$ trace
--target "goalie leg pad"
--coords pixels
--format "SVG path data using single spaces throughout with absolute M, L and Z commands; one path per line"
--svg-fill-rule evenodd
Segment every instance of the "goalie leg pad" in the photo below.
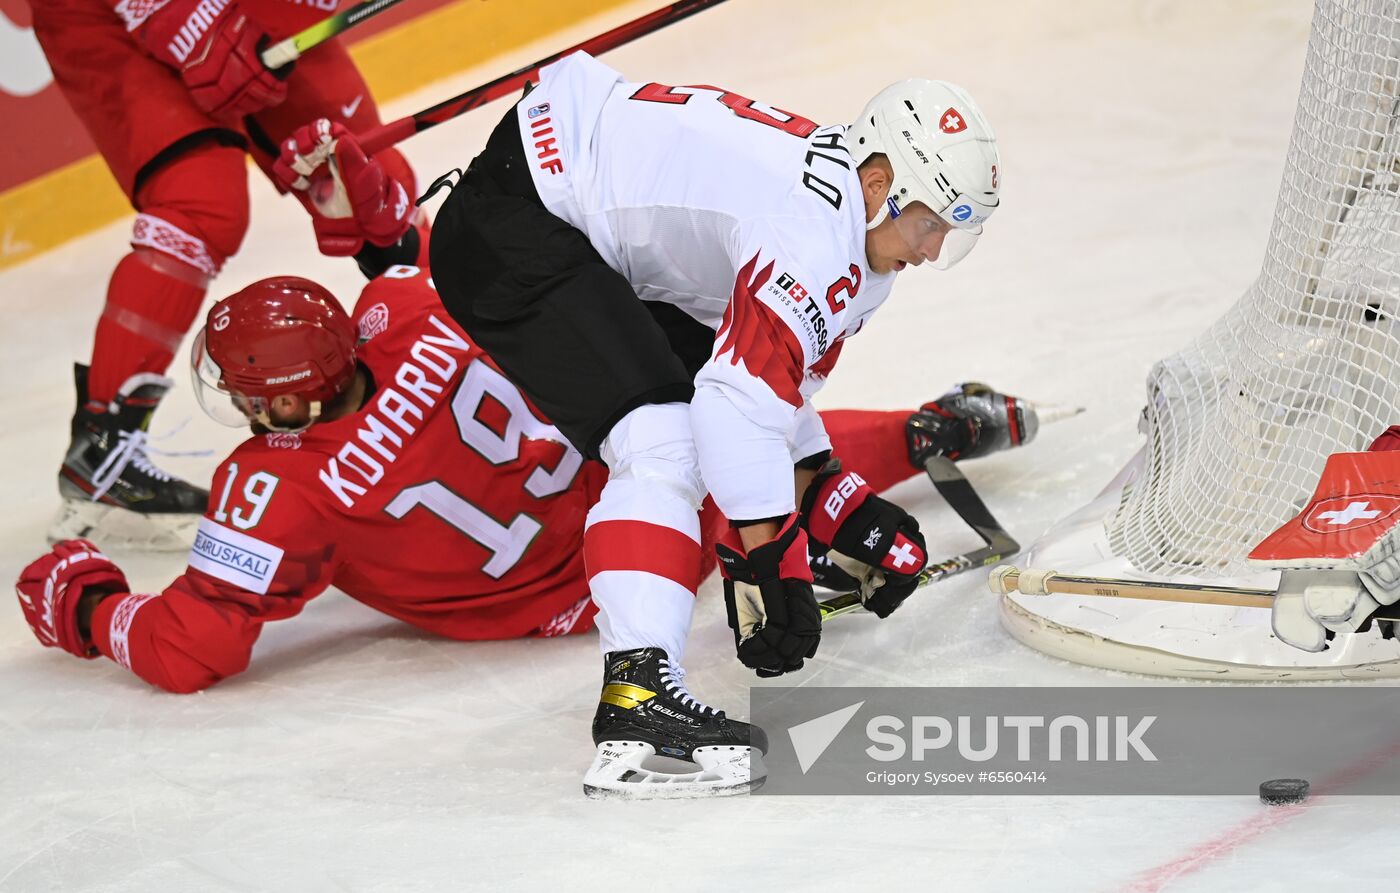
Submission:
M 1305 600 L 1306 583 L 1293 575 L 1284 574 L 1278 592 L 1274 598 L 1271 610 L 1271 621 L 1273 632 L 1278 639 L 1292 646 L 1308 652 L 1318 653 L 1327 649 L 1326 629 L 1308 613 Z

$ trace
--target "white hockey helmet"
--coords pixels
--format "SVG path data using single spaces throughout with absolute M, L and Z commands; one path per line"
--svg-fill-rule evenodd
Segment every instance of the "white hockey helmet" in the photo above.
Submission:
M 857 165 L 864 163 L 873 153 L 885 154 L 893 170 L 893 179 L 885 207 L 867 224 L 870 229 L 882 223 L 887 213 L 896 219 L 912 202 L 922 202 L 952 227 L 933 266 L 945 270 L 970 252 L 985 222 L 999 205 L 1000 165 L 995 136 L 979 108 L 963 88 L 945 81 L 910 79 L 886 87 L 870 101 L 848 133 L 848 146 Z

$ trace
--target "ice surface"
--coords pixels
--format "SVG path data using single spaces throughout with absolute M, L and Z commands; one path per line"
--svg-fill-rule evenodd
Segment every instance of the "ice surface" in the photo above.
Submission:
M 16 608 L 0 608 L 0 890 L 156 890 L 745 889 L 1184 890 L 1394 889 L 1400 804 L 1392 798 L 1315 799 L 1297 812 L 1268 811 L 1254 798 L 749 798 L 701 803 L 597 804 L 580 796 L 599 666 L 595 638 L 467 645 L 432 639 L 330 593 L 297 618 L 266 629 L 249 672 L 198 696 L 155 692 L 108 661 L 86 663 L 37 647 Z M 891 301 L 847 350 L 821 405 L 908 408 L 969 377 L 1031 399 L 1088 406 L 1087 413 L 1046 429 L 1032 447 L 965 466 L 990 506 L 1024 543 L 1093 495 L 1138 445 L 1135 422 L 1149 365 L 1193 336 L 1241 293 L 1259 269 L 1291 124 L 1311 5 L 1303 0 L 868 1 L 736 0 L 605 57 L 630 76 L 670 83 L 714 83 L 823 121 L 847 120 L 886 82 L 919 74 L 961 82 L 977 96 L 1002 141 L 1004 203 L 977 250 L 954 272 L 908 271 Z M 0 365 L 9 430 L 0 434 L 0 569 L 12 574 L 41 550 L 72 405 L 69 363 L 86 358 L 107 275 L 124 248 L 124 222 L 0 275 L 7 334 Z M 832 624 L 804 685 L 1160 685 L 1058 662 L 1021 647 L 1002 631 L 979 573 L 922 592 L 886 623 L 859 614 Z M 219 296 L 259 276 L 293 272 L 318 278 L 349 300 L 362 283 L 352 264 L 319 258 L 300 208 L 254 178 L 254 227 L 215 289 Z M 702 588 L 687 661 L 696 694 L 743 713 L 752 677 L 735 662 L 714 581 Z M 238 437 L 199 416 L 179 361 L 176 390 L 154 427 L 188 426 L 157 446 L 215 451 L 165 463 L 200 479 Z M 405 148 L 424 181 L 471 158 L 505 108 L 499 103 L 410 141 Z M 386 110 L 403 115 L 658 4 L 650 0 L 431 86 Z M 896 491 L 930 530 L 935 552 L 973 545 L 923 481 Z M 158 590 L 184 565 L 182 556 L 122 558 L 135 587 Z M 473 61 L 473 37 L 463 36 L 463 61 Z

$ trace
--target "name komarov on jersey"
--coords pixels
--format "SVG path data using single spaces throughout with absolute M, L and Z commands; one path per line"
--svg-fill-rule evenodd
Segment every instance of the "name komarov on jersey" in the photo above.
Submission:
M 427 321 L 437 333 L 426 332 L 415 341 L 410 351 L 411 359 L 400 364 L 393 378 L 395 386 L 382 387 L 374 399 L 374 410 L 364 413 L 361 425 L 319 472 L 319 480 L 347 508 L 353 508 L 357 499 L 383 478 L 386 464 L 392 464 L 401 453 L 405 437 L 410 437 L 417 431 L 427 412 L 434 408 L 461 367 L 460 362 L 472 349 L 472 345 L 444 322 L 430 314 Z

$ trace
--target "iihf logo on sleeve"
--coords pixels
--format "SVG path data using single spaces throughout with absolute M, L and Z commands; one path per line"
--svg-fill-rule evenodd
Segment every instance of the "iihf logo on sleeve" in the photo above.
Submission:
M 527 115 L 528 118 L 533 119 L 549 113 L 550 107 L 550 103 L 543 103 L 532 107 L 528 110 Z

